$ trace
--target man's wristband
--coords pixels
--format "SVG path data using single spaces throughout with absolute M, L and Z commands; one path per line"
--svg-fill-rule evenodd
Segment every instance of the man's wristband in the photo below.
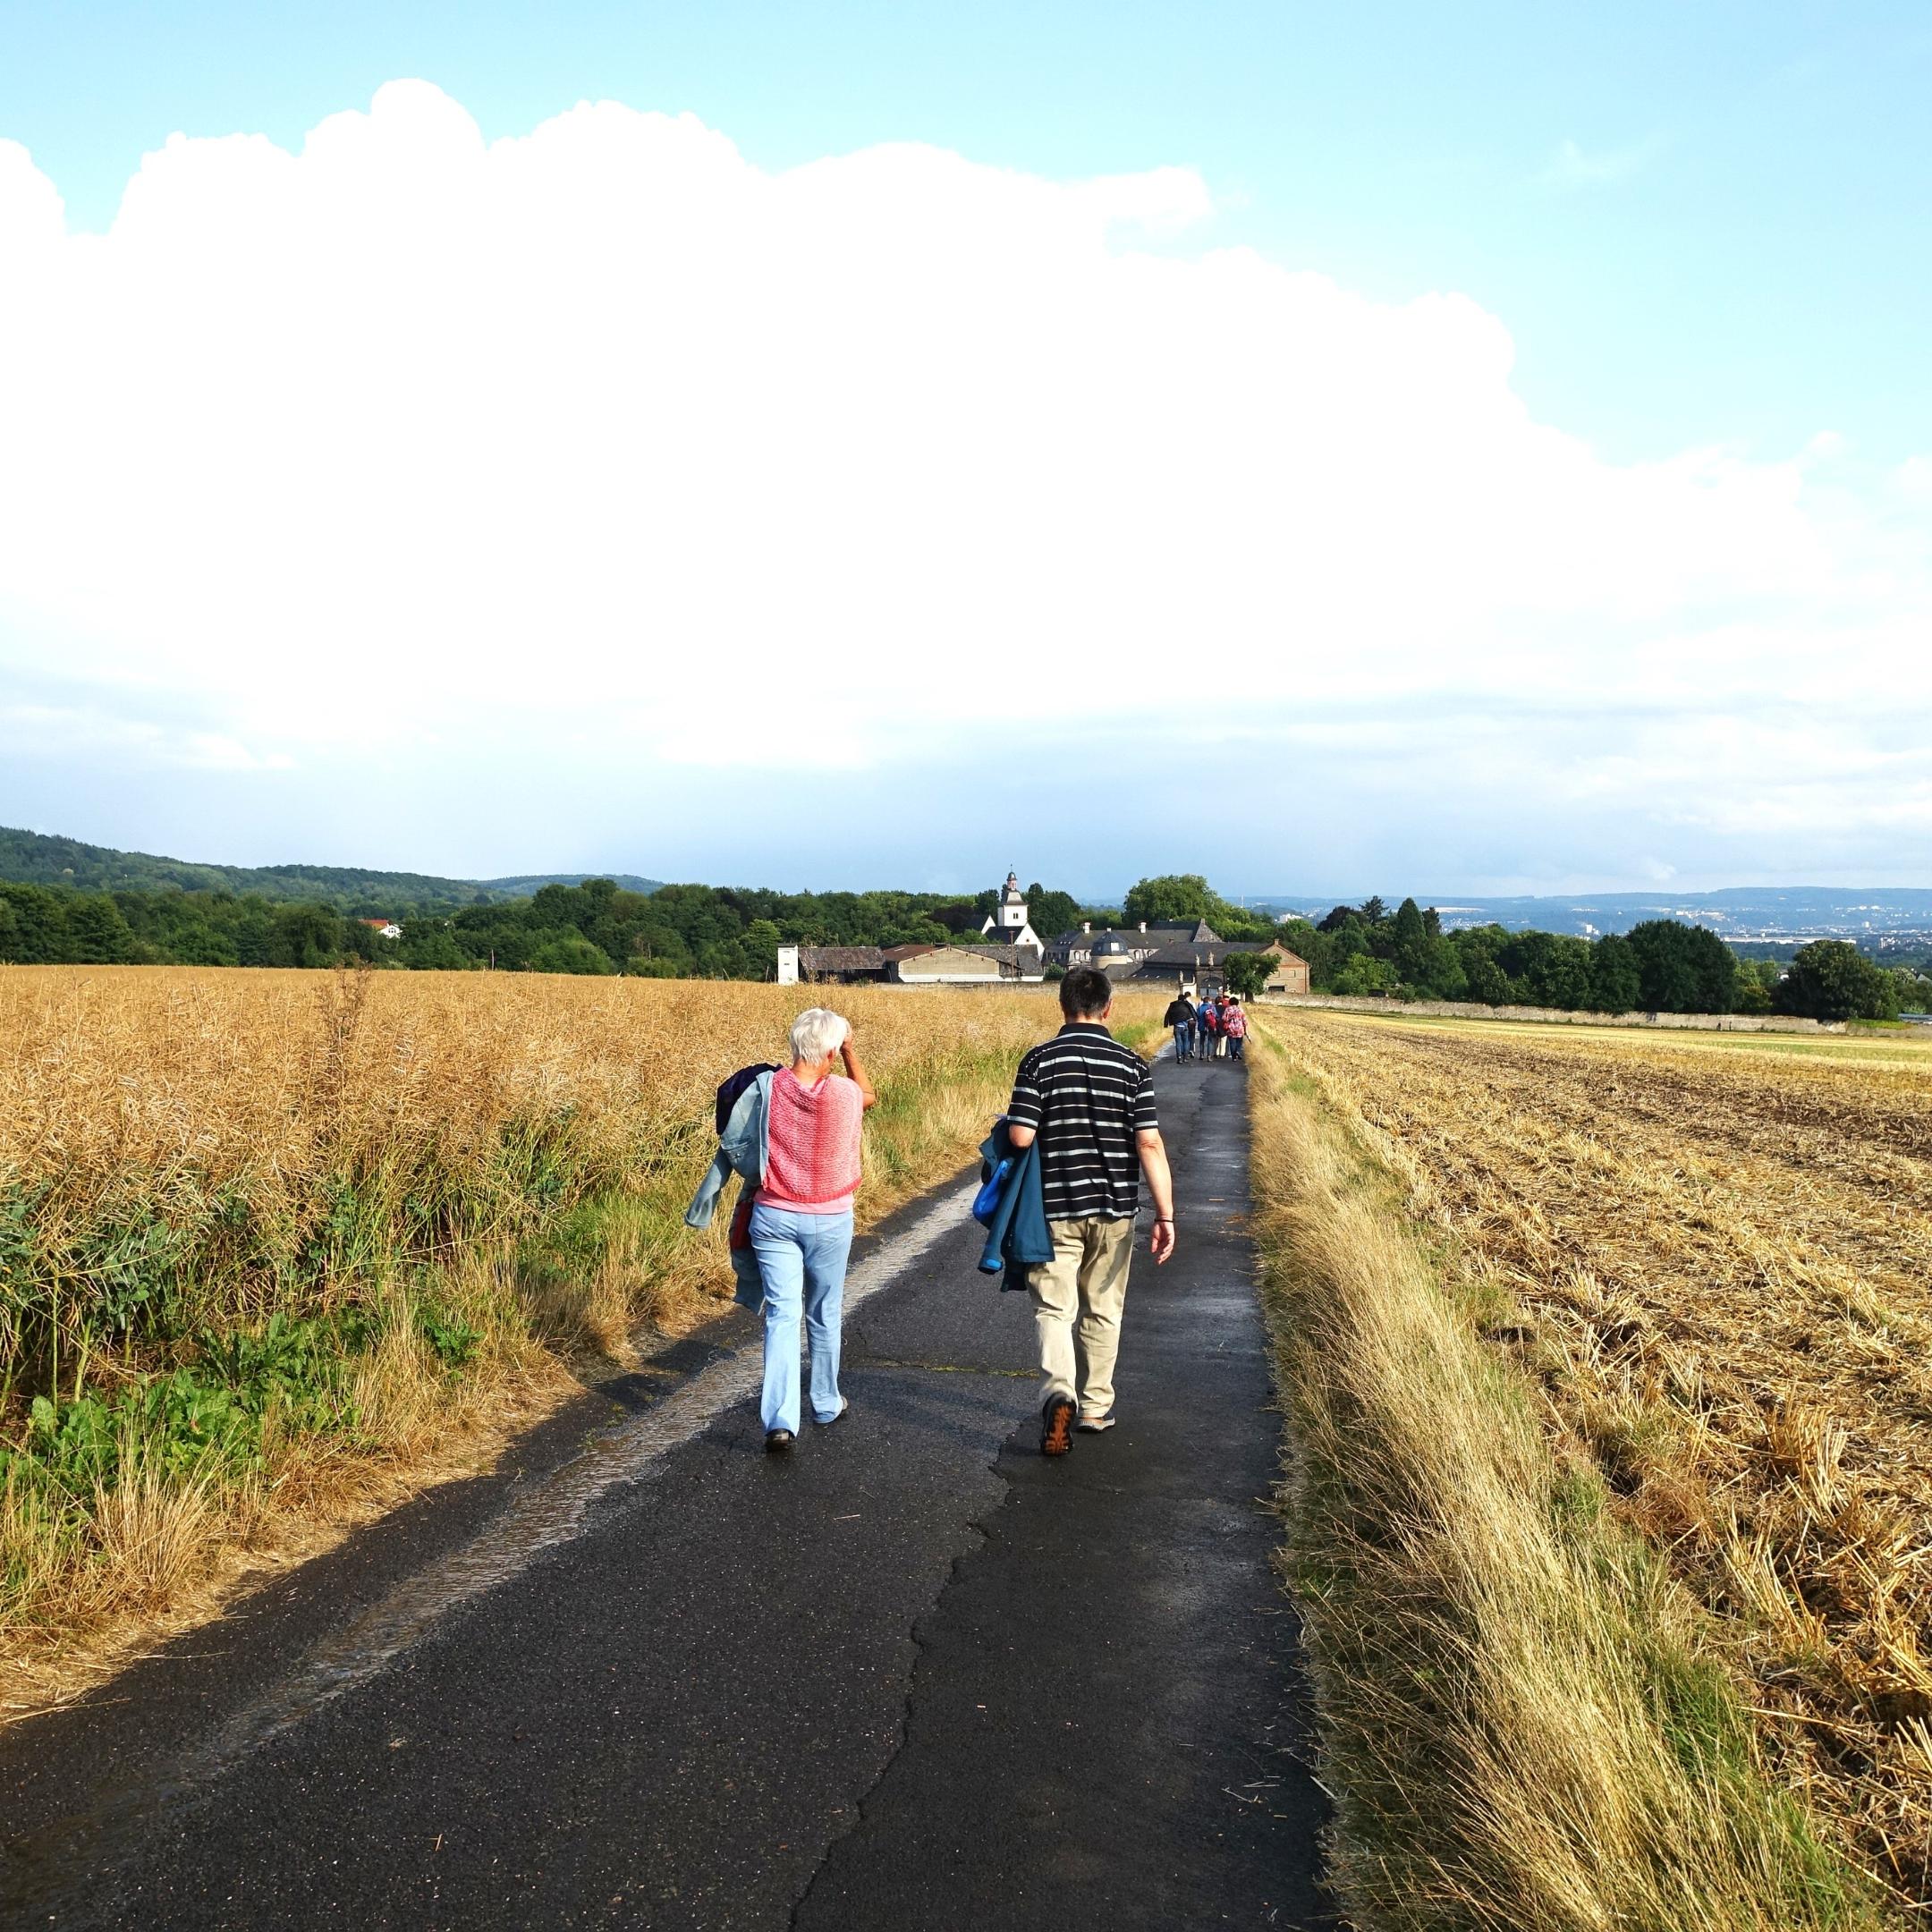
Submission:
M 1155 1224 L 1164 1224 L 1172 1225 L 1175 1224 L 1174 1217 L 1171 1216 L 1155 1217 Z

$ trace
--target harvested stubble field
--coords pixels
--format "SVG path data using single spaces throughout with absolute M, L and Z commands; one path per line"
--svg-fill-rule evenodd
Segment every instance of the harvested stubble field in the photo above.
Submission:
M 711 1090 L 736 1065 L 784 1057 L 785 1026 L 817 1000 L 850 1016 L 882 1097 L 868 1120 L 861 1224 L 962 1165 L 982 1135 L 1020 1054 L 1059 1022 L 1050 991 L 840 989 L 520 975 L 8 968 L 0 978 L 0 1719 L 86 1683 L 133 1640 L 208 1613 L 249 1567 L 293 1555 L 430 1479 L 485 1460 L 511 1428 L 574 1394 L 586 1363 L 624 1354 L 640 1323 L 675 1328 L 729 1292 L 720 1228 L 701 1238 L 682 1227 L 683 1205 L 711 1153 Z M 1122 1030 L 1151 1031 L 1155 1002 L 1135 1002 Z
M 1701 1611 L 1696 1641 L 1721 1661 L 1755 1723 L 1758 1762 L 1908 1910 L 1932 1901 L 1932 1054 L 1905 1040 L 1804 1043 L 1686 1038 L 1275 1013 L 1266 1029 L 1289 1063 L 1406 1190 L 1410 1212 L 1439 1234 L 1494 1352 L 1519 1362 L 1559 1462 L 1589 1479 L 1610 1519 L 1640 1535 Z

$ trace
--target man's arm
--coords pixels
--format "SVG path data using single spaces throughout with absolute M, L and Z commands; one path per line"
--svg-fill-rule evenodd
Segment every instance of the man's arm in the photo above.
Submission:
M 1155 1206 L 1157 1217 L 1150 1240 L 1150 1252 L 1157 1264 L 1163 1264 L 1172 1256 L 1176 1242 L 1171 1171 L 1162 1136 L 1157 1129 L 1142 1129 L 1136 1132 L 1136 1148 L 1143 1174 Z
M 860 1089 L 863 1110 L 869 1110 L 877 1104 L 877 1097 L 854 1047 L 850 1030 L 841 1048 L 841 1052 L 845 1073 Z
M 1009 1142 L 1016 1150 L 1023 1150 L 1034 1142 L 1038 1131 L 1033 1127 L 1016 1124 L 1009 1119 L 1006 1128 Z

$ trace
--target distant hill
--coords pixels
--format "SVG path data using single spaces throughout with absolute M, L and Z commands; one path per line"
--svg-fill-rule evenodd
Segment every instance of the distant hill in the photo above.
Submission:
M 593 878 L 608 878 L 622 890 L 646 894 L 657 892 L 665 882 L 645 878 L 636 875 L 592 872 L 589 873 L 521 876 L 475 882 L 486 892 L 496 897 L 515 898 L 530 896 L 545 886 L 554 884 L 567 886 L 578 886 Z
M 1932 933 L 1932 889 L 1900 887 L 1838 888 L 1795 886 L 1726 888 L 1705 893 L 1647 892 L 1548 896 L 1485 897 L 1465 894 L 1417 895 L 1419 904 L 1435 904 L 1450 929 L 1493 922 L 1513 930 L 1533 929 L 1584 936 L 1625 932 L 1640 922 L 1662 917 L 1705 926 L 1731 940 L 1755 940 L 1837 936 L 1877 945 L 1889 936 Z M 1299 912 L 1318 919 L 1335 902 L 1315 895 L 1284 894 L 1249 898 L 1246 902 L 1279 913 Z
M 546 875 L 479 881 L 401 872 L 295 864 L 260 868 L 225 866 L 100 847 L 68 838 L 0 827 L 0 882 L 68 886 L 85 890 L 172 890 L 254 894 L 275 901 L 326 902 L 343 911 L 434 911 L 526 897 L 548 882 L 574 885 L 601 874 Z M 659 883 L 624 874 L 615 882 L 631 890 L 648 893 Z

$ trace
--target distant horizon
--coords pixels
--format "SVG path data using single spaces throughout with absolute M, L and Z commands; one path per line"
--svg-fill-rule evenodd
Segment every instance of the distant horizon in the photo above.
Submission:
M 1250 890 L 1226 886 L 1199 861 L 1140 871 L 1110 888 L 1089 889 L 1054 877 L 1051 868 L 1020 866 L 1021 883 L 1068 893 L 1091 907 L 1115 906 L 1140 878 L 1198 872 L 1221 898 L 1241 904 L 1328 909 L 1379 896 L 1392 905 L 1411 895 L 1421 905 L 1450 910 L 1454 902 L 1618 900 L 1647 903 L 1743 894 L 1896 894 L 1932 895 L 1932 885 L 1856 878 L 1842 881 L 1816 878 L 1731 878 L 1722 885 L 1693 885 L 1676 880 L 1627 885 L 1490 888 L 1466 885 L 1438 893 L 1382 889 Z M 860 883 L 801 883 L 753 872 L 735 877 L 677 876 L 642 863 L 525 866 L 500 870 L 458 870 L 433 865 L 372 861 L 342 857 L 249 859 L 172 852 L 33 826 L 1 826 L 47 838 L 69 840 L 100 850 L 171 863 L 238 870 L 277 871 L 305 868 L 416 876 L 464 884 L 495 886 L 524 879 L 628 877 L 730 889 L 825 893 L 886 890 L 944 893 L 967 898 L 997 887 L 1006 874 L 1004 866 L 979 886 L 930 885 L 867 874 Z

